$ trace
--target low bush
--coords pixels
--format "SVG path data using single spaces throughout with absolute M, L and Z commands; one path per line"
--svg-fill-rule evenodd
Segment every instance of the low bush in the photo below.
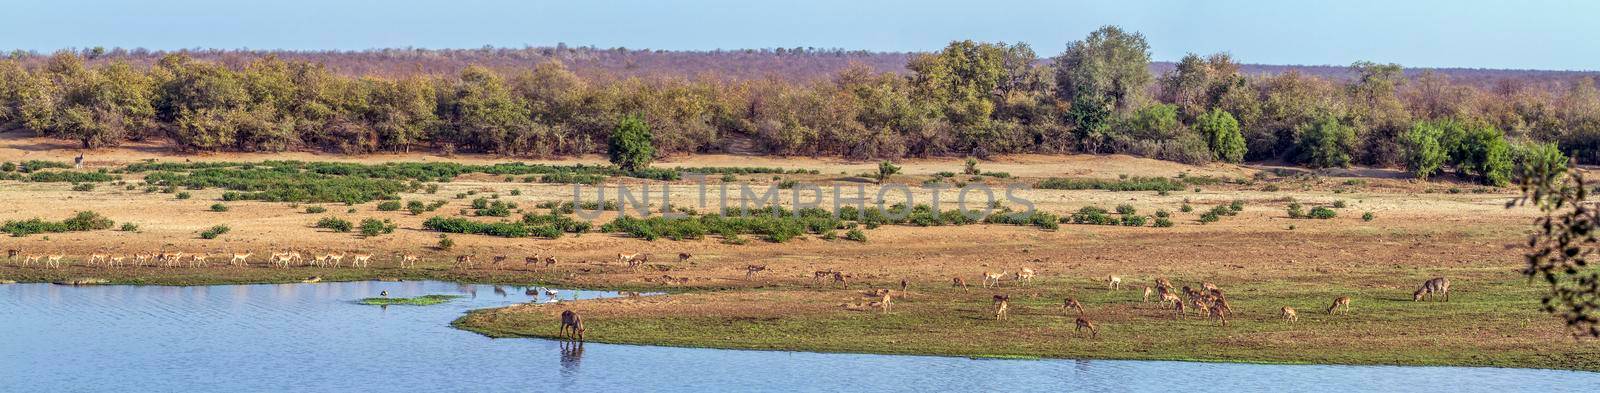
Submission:
M 372 218 L 362 219 L 360 226 L 360 233 L 366 237 L 372 237 L 384 234 L 392 234 L 396 228 L 395 224 L 388 220 L 380 220 Z
M 225 225 L 217 225 L 200 232 L 199 236 L 203 239 L 214 239 L 221 235 L 229 232 L 231 228 Z
M 1114 191 L 1175 191 L 1183 189 L 1183 184 L 1166 178 L 1154 177 L 1134 177 L 1120 180 L 1061 178 L 1051 178 L 1041 181 L 1034 188 L 1043 189 L 1077 190 L 1092 189 Z
M 1309 214 L 1310 218 L 1319 219 L 1330 219 L 1336 217 L 1337 214 L 1335 210 L 1325 207 L 1318 206 L 1312 209 Z
M 1127 215 L 1131 215 L 1136 213 L 1136 209 L 1132 205 L 1128 204 L 1119 204 L 1116 208 L 1117 214 Z
M 225 212 L 231 209 L 229 207 L 221 203 L 217 203 L 210 206 L 210 210 L 214 212 Z
M 1365 212 L 1362 217 L 1361 217 L 1363 221 L 1369 221 L 1369 222 L 1375 219 L 1375 215 L 1371 212 Z
M 324 213 L 328 210 L 324 207 L 320 206 L 309 206 L 305 209 L 305 213 L 310 214 L 319 214 Z
M 401 202 L 394 200 L 389 200 L 381 202 L 376 206 L 377 210 L 382 211 L 396 211 L 400 210 L 402 206 Z
M 1170 219 L 1163 217 L 1159 217 L 1154 220 L 1153 227 L 1172 227 L 1174 224 Z
M 335 217 L 324 217 L 318 221 L 315 225 L 316 228 L 330 229 L 336 232 L 350 232 L 354 226 L 350 221 Z
M 858 228 L 853 228 L 846 232 L 845 238 L 849 240 L 860 242 L 866 242 L 867 238 L 864 232 Z
M 133 232 L 137 231 L 139 227 L 138 224 L 133 223 L 129 222 L 126 222 L 121 225 L 120 230 L 126 232 Z
M 83 211 L 77 213 L 74 217 L 58 222 L 47 221 L 37 218 L 19 221 L 9 220 L 0 225 L 0 231 L 19 237 L 33 234 L 46 233 L 78 232 L 109 229 L 114 225 L 113 221 L 93 211 Z

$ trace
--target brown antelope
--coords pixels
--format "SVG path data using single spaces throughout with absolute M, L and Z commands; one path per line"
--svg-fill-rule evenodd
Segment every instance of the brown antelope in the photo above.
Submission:
M 1162 278 L 1158 278 L 1155 280 L 1157 288 L 1165 288 L 1169 289 L 1174 288 L 1168 279 Z
M 52 255 L 47 258 L 46 265 L 53 268 L 60 268 L 62 265 L 62 261 L 65 255 Z
M 1283 320 L 1289 322 L 1297 322 L 1298 318 L 1297 314 L 1295 309 L 1289 306 L 1283 306 L 1280 310 L 1280 315 Z
M 748 280 L 752 279 L 754 274 L 767 269 L 767 265 L 756 265 L 752 264 L 746 266 L 746 279 Z
M 888 289 L 883 290 L 879 303 L 877 302 L 882 313 L 887 313 L 889 309 L 892 304 L 892 294 Z
M 842 287 L 848 289 L 848 283 L 845 278 L 851 277 L 839 271 L 834 271 L 832 277 L 833 275 L 833 282 L 841 284 Z
M 546 257 L 545 262 L 545 266 L 546 268 L 550 268 L 557 264 L 557 262 L 558 262 L 556 258 L 552 256 L 548 257 Z
M 1148 286 L 1144 286 L 1143 291 L 1142 302 L 1149 302 L 1149 299 L 1154 292 L 1152 288 Z
M 952 287 L 960 286 L 966 292 L 968 289 L 967 285 L 964 279 L 960 277 L 952 277 Z
M 1171 302 L 1173 306 L 1174 314 L 1175 319 L 1181 319 L 1186 313 L 1184 303 L 1183 301 L 1178 299 L 1176 295 L 1168 294 L 1172 298 Z
M 995 319 L 997 320 L 1007 320 L 1007 313 L 1009 306 L 1009 295 L 994 295 Z
M 239 266 L 248 266 L 248 258 L 254 254 L 252 253 L 233 253 L 231 258 L 229 262 L 230 265 Z
M 1347 314 L 1350 308 L 1350 298 L 1346 296 L 1340 296 L 1334 300 L 1332 305 L 1327 310 L 1327 314 L 1333 315 L 1336 310 L 1342 309 L 1341 313 Z
M 995 287 L 999 286 L 1001 279 L 1007 274 L 1004 272 L 997 273 L 991 272 L 983 272 L 983 288 Z
M 1106 280 L 1108 289 L 1115 290 L 1120 290 L 1122 283 L 1121 277 L 1114 275 L 1109 275 Z
M 493 257 L 491 266 L 498 266 L 508 259 L 508 257 L 503 255 L 498 255 Z
M 688 261 L 691 257 L 692 259 L 693 255 L 687 252 L 682 252 L 680 253 L 679 254 L 679 261 L 681 262 Z
M 107 267 L 118 267 L 123 265 L 124 261 L 124 257 L 120 256 L 110 257 L 107 262 Z
M 1092 338 L 1097 336 L 1097 326 L 1090 320 L 1080 316 L 1075 321 L 1076 328 L 1075 332 L 1080 333 L 1085 329 L 1089 330 Z
M 1024 267 L 1018 272 L 1014 274 L 1014 279 L 1019 283 L 1026 282 L 1031 284 L 1032 280 L 1035 276 L 1035 272 L 1030 268 Z
M 105 254 L 91 254 L 88 259 L 86 265 L 92 266 L 97 263 L 101 263 L 103 264 L 108 263 L 109 256 Z
M 1209 282 L 1202 282 L 1201 284 L 1201 288 L 1206 291 L 1216 291 L 1220 289 L 1215 285 Z
M 401 257 L 400 264 L 402 268 L 415 267 L 416 263 L 421 259 L 416 255 L 410 254 L 406 254 Z
M 352 262 L 352 267 L 356 267 L 365 268 L 369 266 L 372 255 L 368 254 L 354 254 Z
M 455 267 L 460 268 L 469 268 L 472 263 L 472 257 L 469 255 L 459 255 L 456 259 Z
M 208 255 L 203 253 L 192 256 L 190 260 L 190 266 L 195 268 L 202 267 L 206 266 Z
M 535 255 L 533 256 L 528 256 L 524 257 L 524 266 L 532 266 L 536 269 L 540 263 L 541 265 L 542 259 Z
M 904 292 L 908 289 L 909 285 L 908 281 L 905 279 L 901 279 L 900 282 L 900 289 L 903 293 Z
M 1085 312 L 1080 302 L 1074 298 L 1069 297 L 1064 300 L 1062 307 L 1064 309 L 1075 309 L 1080 316 Z
M 14 260 L 20 253 L 20 251 L 16 249 L 8 249 L 7 252 L 7 258 L 11 260 Z
M 1209 305 L 1207 319 L 1215 318 L 1219 320 L 1222 326 L 1228 326 L 1228 317 L 1230 312 L 1226 305 L 1219 301 Z
M 1159 303 L 1171 303 L 1181 308 L 1182 301 L 1180 297 L 1173 293 L 1167 292 L 1159 294 Z
M 42 256 L 38 255 L 29 255 L 24 258 L 23 266 L 26 266 L 40 263 Z
M 635 268 L 647 262 L 648 258 L 647 254 L 638 253 L 630 254 L 624 254 L 618 253 L 618 259 L 619 263 L 624 263 L 631 268 Z
M 579 340 L 583 340 L 585 331 L 582 319 L 577 313 L 571 310 L 566 310 L 561 313 L 561 324 L 559 333 L 563 338 Z
M 1444 301 L 1448 302 L 1450 286 L 1450 281 L 1442 276 L 1425 281 L 1422 285 L 1413 295 L 1413 301 L 1421 301 L 1425 298 L 1430 301 L 1434 300 L 1436 296 L 1443 295 Z
M 342 254 L 328 254 L 326 257 L 327 263 L 333 267 L 337 268 L 341 266 L 343 258 L 347 255 L 340 253 Z

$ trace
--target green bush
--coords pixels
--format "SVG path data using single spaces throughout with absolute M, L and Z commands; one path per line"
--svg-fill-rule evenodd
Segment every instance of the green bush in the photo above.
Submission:
M 32 234 L 43 233 L 77 232 L 109 229 L 114 225 L 113 221 L 93 211 L 83 211 L 77 213 L 71 218 L 58 222 L 45 221 L 38 218 L 20 221 L 9 220 L 0 226 L 0 232 L 5 232 L 18 237 Z
M 190 193 L 185 191 L 186 192 L 178 192 L 176 195 L 176 199 L 182 200 L 186 200 L 191 198 L 192 196 Z
M 415 200 L 405 202 L 407 211 L 413 215 L 419 215 L 426 211 L 427 207 L 423 202 Z
M 91 183 L 80 183 L 72 186 L 71 190 L 82 192 L 92 191 L 94 189 L 95 185 Z
M 1333 202 L 1332 207 L 1335 208 L 1346 208 L 1347 206 L 1346 201 L 1344 200 L 1337 200 Z
M 1119 220 L 1109 215 L 1107 210 L 1094 206 L 1085 206 L 1069 216 L 1068 219 L 1071 223 L 1078 224 L 1105 225 L 1115 225 L 1119 223 Z
M 1153 225 L 1156 227 L 1172 227 L 1174 224 L 1170 219 L 1163 217 L 1155 219 Z
M 1217 222 L 1220 218 L 1216 211 L 1212 210 L 1206 212 L 1201 215 L 1199 220 L 1203 223 Z
M 1194 210 L 1192 206 L 1188 203 L 1184 203 L 1180 208 L 1180 211 L 1186 213 L 1191 212 Z
M 126 232 L 133 232 L 137 231 L 139 227 L 136 223 L 126 222 L 121 225 L 120 230 Z
M 1316 219 L 1329 219 L 1334 218 L 1337 214 L 1335 210 L 1325 207 L 1320 206 L 1313 208 L 1310 212 L 1310 217 Z
M 217 203 L 210 206 L 210 210 L 214 212 L 225 212 L 229 210 L 229 207 L 221 203 Z
M 360 233 L 366 237 L 372 237 L 380 235 L 393 233 L 397 226 L 387 219 L 381 220 L 372 218 L 362 219 L 360 226 Z
M 1145 216 L 1133 215 L 1126 215 L 1121 217 L 1121 224 L 1124 226 L 1141 227 L 1145 225 L 1147 219 Z
M 1132 205 L 1128 204 L 1119 204 L 1116 208 L 1117 214 L 1127 215 L 1131 215 L 1136 213 L 1136 209 Z
M 437 245 L 439 249 L 447 251 L 453 249 L 455 242 L 446 235 L 441 235 Z
M 1236 213 L 1242 211 L 1246 203 L 1242 200 L 1233 200 L 1228 206 L 1231 211 Z
M 350 232 L 354 226 L 350 221 L 335 217 L 324 217 L 318 221 L 315 225 L 316 228 L 330 229 L 336 232 Z
M 319 214 L 324 213 L 328 210 L 324 207 L 320 206 L 309 206 L 305 209 L 305 213 L 310 214 Z
M 1077 190 L 1089 190 L 1087 189 L 1114 191 L 1176 191 L 1184 188 L 1182 183 L 1165 178 L 1153 177 L 1148 178 L 1142 177 L 1135 177 L 1127 179 L 1112 180 L 1098 179 L 1051 178 L 1038 182 L 1034 187 L 1040 189 Z
M 396 211 L 400 210 L 402 206 L 401 202 L 392 200 L 380 202 L 377 206 L 377 210 L 382 211 Z
M 857 228 L 858 229 L 851 229 L 846 232 L 845 238 L 849 240 L 860 242 L 866 242 L 867 238 L 864 232 Z
M 1361 217 L 1363 221 L 1372 221 L 1375 217 L 1375 215 L 1371 212 L 1365 212 L 1362 217 Z
M 1154 215 L 1157 218 L 1166 218 L 1170 217 L 1170 213 L 1167 211 L 1163 209 L 1164 210 L 1157 210 Z
M 203 239 L 214 239 L 220 235 L 228 233 L 231 229 L 231 228 L 225 225 L 217 225 L 199 233 L 199 236 Z
M 1297 202 L 1291 202 L 1287 207 L 1287 213 L 1290 218 L 1305 218 L 1306 216 L 1301 204 Z

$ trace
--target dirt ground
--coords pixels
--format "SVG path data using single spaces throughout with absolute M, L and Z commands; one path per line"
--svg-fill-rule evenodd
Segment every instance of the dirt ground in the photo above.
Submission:
M 361 252 L 378 254 L 371 270 L 228 268 L 176 269 L 72 267 L 58 271 L 0 263 L 0 278 L 46 280 L 69 276 L 97 276 L 125 282 L 175 283 L 282 280 L 314 274 L 352 279 L 393 276 L 417 276 L 667 291 L 680 294 L 646 300 L 623 299 L 576 306 L 590 313 L 595 335 L 605 341 L 702 346 L 913 353 L 1423 364 L 1479 364 L 1590 369 L 1600 368 L 1600 347 L 1573 343 L 1555 320 L 1536 312 L 1539 288 L 1520 279 L 1520 248 L 1535 212 L 1503 207 L 1516 190 L 1485 190 L 1470 184 L 1409 181 L 1391 170 L 1357 168 L 1317 177 L 1266 176 L 1253 184 L 1209 184 L 1161 195 L 1154 192 L 1027 190 L 1015 194 L 1041 210 L 1064 215 L 1085 206 L 1133 205 L 1142 214 L 1170 211 L 1176 226 L 1170 228 L 1066 225 L 1055 231 L 1006 224 L 939 227 L 886 226 L 866 231 L 869 241 L 823 240 L 811 235 L 778 245 L 755 239 L 744 245 L 725 244 L 714 236 L 694 241 L 644 240 L 596 232 L 552 240 L 453 235 L 454 250 L 436 250 L 439 234 L 421 229 L 422 221 L 435 215 L 458 216 L 472 198 L 454 199 L 456 193 L 496 194 L 532 212 L 537 202 L 572 200 L 573 186 L 514 182 L 477 174 L 444 184 L 436 194 L 403 194 L 401 199 L 449 202 L 435 213 L 380 212 L 372 204 L 325 204 L 327 214 L 305 214 L 305 205 L 246 201 L 228 202 L 228 212 L 210 212 L 221 190 L 194 190 L 192 200 L 105 185 L 88 192 L 72 191 L 67 183 L 0 182 L 0 220 L 69 218 L 75 211 L 94 210 L 116 221 L 138 223 L 138 232 L 102 231 L 0 238 L 0 248 L 79 259 L 91 253 L 127 254 L 165 250 L 192 253 Z M 1360 320 L 1384 332 L 1361 351 L 1304 354 L 1267 343 L 1298 339 L 1337 348 L 1339 331 L 1207 332 L 1199 349 L 1158 351 L 1142 355 L 1131 349 L 1139 341 L 1183 347 L 1144 330 L 1163 312 L 1132 304 L 1137 295 L 1105 294 L 1098 284 L 1106 275 L 1118 275 L 1136 291 L 1160 276 L 1186 283 L 1215 282 L 1256 307 L 1247 323 L 1267 326 L 1283 301 L 1310 315 L 1336 294 L 1349 293 L 1408 300 L 1411 289 L 1429 277 L 1449 275 L 1464 295 L 1499 287 L 1516 297 L 1484 296 L 1481 303 L 1464 303 L 1470 314 L 1422 337 L 1409 335 L 1416 320 L 1396 321 L 1410 303 L 1396 300 L 1375 308 L 1396 310 L 1394 315 L 1369 314 Z M 710 316 L 719 326 L 760 327 L 763 319 L 812 315 L 825 334 L 853 334 L 876 329 L 850 306 L 864 288 L 897 288 L 901 279 L 916 289 L 904 301 L 906 323 L 927 325 L 926 332 L 983 322 L 934 318 L 944 314 L 985 315 L 990 293 L 1015 292 L 1024 310 L 1041 309 L 1067 295 L 1094 300 L 1102 322 L 1135 336 L 1104 348 L 1018 347 L 950 339 L 892 347 L 848 340 L 782 340 L 756 330 L 702 329 L 706 337 L 661 328 Z M 1009 172 L 1014 179 L 985 179 L 984 184 L 1031 183 L 1046 177 L 1193 176 L 1250 179 L 1266 168 L 1220 164 L 1198 167 L 1126 156 L 1054 156 L 1022 155 L 981 162 L 983 171 Z M 602 157 L 539 161 L 480 156 L 380 155 L 353 157 L 306 153 L 178 155 L 153 143 L 86 152 L 88 168 L 112 168 L 138 161 L 243 161 L 282 160 L 376 162 L 410 161 L 602 163 Z M 656 166 L 763 166 L 819 170 L 819 175 L 782 175 L 780 179 L 877 193 L 878 187 L 855 176 L 876 169 L 876 163 L 833 159 L 706 155 L 667 158 Z M 555 309 L 524 307 L 476 314 L 462 323 L 487 334 L 550 336 L 555 325 L 543 326 Z M 5 135 L 0 141 L 0 161 L 69 160 L 78 153 L 70 142 Z M 920 183 L 939 171 L 961 172 L 961 159 L 904 159 L 904 173 L 890 180 L 914 191 L 915 204 L 932 198 Z M 390 219 L 400 227 L 394 234 L 370 238 L 312 228 L 312 223 L 323 216 Z M 1038 272 L 1041 287 L 986 290 L 978 287 L 981 272 L 1015 272 L 1026 266 Z M 1346 202 L 1335 219 L 1290 219 L 1284 210 L 1292 200 L 1310 207 Z M 1422 345 L 1443 340 L 1472 359 L 1384 351 L 1395 345 Z M 476 271 L 447 268 L 456 255 L 509 256 L 509 263 Z M 696 206 L 698 189 L 690 182 L 674 183 L 671 201 L 705 212 L 717 210 L 715 192 L 710 206 Z M 1018 326 L 997 333 L 1052 336 L 1070 330 L 1070 320 Z M 1198 222 L 1199 213 L 1234 200 L 1247 202 L 1241 213 L 1211 224 Z M 812 271 L 837 270 L 851 274 L 850 290 L 811 283 Z M 413 252 L 427 259 L 420 272 L 396 269 L 394 255 Z M 617 253 L 650 253 L 652 266 L 633 270 L 616 261 Z M 522 256 L 555 256 L 564 261 L 550 270 L 521 266 Z M 216 240 L 201 240 L 196 233 L 222 223 L 233 229 Z M 764 187 L 777 184 L 772 175 L 744 175 L 737 180 Z M 1483 331 L 1506 332 L 1516 338 L 1466 339 Z M 952 277 L 963 277 L 974 287 L 968 292 L 949 288 Z M 766 265 L 768 270 L 746 280 L 745 265 Z M 1548 359 L 1550 353 L 1589 359 L 1577 362 Z M 946 191 L 940 200 L 953 205 L 956 198 Z M 825 187 L 822 204 L 833 201 Z M 1195 211 L 1179 212 L 1186 201 Z M 888 203 L 903 201 L 893 192 Z M 1361 299 L 1356 308 L 1376 301 Z

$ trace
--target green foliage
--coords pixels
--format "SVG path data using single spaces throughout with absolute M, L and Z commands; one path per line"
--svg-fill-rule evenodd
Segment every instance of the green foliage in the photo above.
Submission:
M 210 210 L 214 212 L 225 212 L 229 210 L 229 207 L 221 203 L 217 203 L 210 206 Z
M 849 240 L 860 242 L 867 242 L 867 238 L 864 232 L 858 228 L 852 228 L 846 232 L 845 238 Z
M 1506 142 L 1504 134 L 1499 130 L 1489 126 L 1468 126 L 1452 153 L 1452 160 L 1458 171 L 1465 175 L 1475 178 L 1483 184 L 1501 186 L 1509 185 L 1512 168 L 1512 159 L 1510 151 L 1510 145 Z
M 1105 225 L 1115 225 L 1119 223 L 1118 219 L 1109 215 L 1107 210 L 1094 206 L 1085 206 L 1069 216 L 1068 218 L 1071 223 L 1078 224 Z
M 393 233 L 397 226 L 388 220 L 380 220 L 372 218 L 362 219 L 359 227 L 361 234 L 365 237 L 374 237 L 380 235 Z
M 94 184 L 90 183 L 82 183 L 80 184 L 76 184 L 72 186 L 72 191 L 86 192 L 94 190 Z
M 125 222 L 120 226 L 120 231 L 129 232 L 136 232 L 140 225 L 133 223 L 129 222 Z
M 1119 204 L 1116 208 L 1117 214 L 1127 215 L 1131 215 L 1136 213 L 1136 209 L 1132 205 L 1128 204 Z
M 1333 202 L 1332 207 L 1335 208 L 1346 208 L 1347 204 L 1345 200 L 1337 200 Z
M 228 233 L 232 229 L 226 225 L 216 225 L 199 233 L 199 236 L 203 239 L 214 239 L 221 235 Z
M 1166 178 L 1156 177 L 1133 177 L 1127 179 L 1111 180 L 1103 179 L 1051 178 L 1036 183 L 1034 188 L 1043 189 L 1076 190 L 1091 189 L 1113 191 L 1175 191 L 1184 189 L 1183 183 Z
M 1376 218 L 1375 217 L 1374 213 L 1370 212 L 1365 212 L 1362 217 L 1361 217 L 1363 221 L 1371 221 Z
M 636 171 L 647 167 L 654 158 L 655 150 L 652 143 L 652 135 L 648 125 L 641 118 L 630 116 L 622 119 L 611 136 L 608 152 L 611 162 L 625 171 Z
M 44 171 L 43 171 L 41 172 L 32 172 L 26 177 L 29 182 L 58 182 L 81 183 L 106 182 L 118 179 L 105 173 L 97 172 Z
M 78 232 L 109 229 L 114 225 L 113 221 L 93 211 L 82 211 L 77 213 L 72 217 L 59 222 L 46 221 L 36 218 L 20 221 L 8 220 L 0 227 L 0 231 L 19 237 L 33 234 L 44 233 Z
M 1220 215 L 1214 210 L 1203 213 L 1198 220 L 1203 223 L 1207 223 L 1216 222 L 1220 220 Z
M 441 235 L 437 243 L 437 247 L 441 250 L 448 251 L 454 248 L 455 242 L 446 235 Z
M 1352 161 L 1351 155 L 1356 143 L 1355 128 L 1344 124 L 1336 118 L 1329 116 L 1324 116 L 1314 121 L 1299 126 L 1296 131 L 1300 136 L 1297 159 L 1299 163 L 1316 168 L 1341 167 L 1348 167 Z
M 433 217 L 423 223 L 424 228 L 440 232 L 451 233 L 476 234 L 511 238 L 536 237 L 551 239 L 558 238 L 564 233 L 586 233 L 590 227 L 589 223 L 575 221 L 565 216 L 555 214 L 541 215 L 525 214 L 521 221 L 514 222 L 506 221 L 489 223 L 460 218 Z
M 1327 207 L 1318 206 L 1313 208 L 1310 212 L 1309 217 L 1316 219 L 1330 219 L 1336 217 L 1337 214 L 1336 211 Z
M 354 226 L 350 221 L 335 217 L 330 216 L 321 219 L 313 226 L 317 228 L 329 229 L 338 232 L 350 232 Z
M 968 175 L 979 175 L 981 172 L 978 166 L 978 159 L 971 157 L 967 157 L 964 162 L 963 172 L 961 173 Z
M 395 305 L 427 306 L 445 303 L 453 299 L 461 297 L 460 295 L 425 295 L 420 297 L 408 298 L 395 298 L 383 297 L 365 298 L 358 301 L 359 304 L 384 306 Z
M 305 213 L 310 214 L 319 214 L 324 213 L 328 210 L 324 207 L 320 206 L 309 206 L 305 208 Z
M 398 211 L 402 206 L 400 201 L 392 200 L 384 201 L 379 203 L 376 208 L 380 211 Z
M 1175 224 L 1168 218 L 1164 217 L 1159 217 L 1154 220 L 1153 226 L 1163 228 L 1167 227 L 1171 227 Z
M 1297 202 L 1292 202 L 1288 204 L 1286 210 L 1289 218 L 1299 219 L 1300 218 L 1307 218 L 1306 214 L 1303 209 L 1302 205 Z
M 1113 113 L 1127 113 L 1145 95 L 1146 87 L 1153 79 L 1148 68 L 1150 48 L 1141 34 L 1128 32 L 1114 26 L 1105 26 L 1093 32 L 1085 40 L 1069 43 L 1067 50 L 1054 59 L 1057 98 L 1072 103 L 1069 116 L 1080 131 L 1080 135 L 1089 136 L 1106 127 L 1105 123 Z
M 1203 114 L 1196 122 L 1195 128 L 1207 141 L 1214 158 L 1221 161 L 1233 163 L 1241 162 L 1247 152 L 1247 146 L 1238 122 L 1230 113 L 1219 108 Z
M 1401 137 L 1405 150 L 1406 168 L 1418 179 L 1425 180 L 1440 169 L 1449 159 L 1449 153 L 1441 144 L 1439 140 L 1444 134 L 1444 128 L 1441 124 L 1434 122 L 1418 122 Z
M 901 169 L 900 167 L 895 165 L 889 161 L 883 161 L 878 164 L 878 169 L 875 176 L 878 184 L 882 184 L 888 177 L 898 173 Z

